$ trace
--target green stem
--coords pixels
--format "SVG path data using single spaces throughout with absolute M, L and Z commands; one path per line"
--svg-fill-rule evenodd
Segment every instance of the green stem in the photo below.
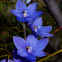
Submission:
M 37 1 L 44 7 L 46 7 L 46 5 L 39 0 Z
M 26 27 L 24 22 L 23 25 L 24 35 L 25 41 L 26 39 Z
M 9 56 L 7 55 L 3 55 L 1 56 L 0 57 L 0 58 L 3 57 Z

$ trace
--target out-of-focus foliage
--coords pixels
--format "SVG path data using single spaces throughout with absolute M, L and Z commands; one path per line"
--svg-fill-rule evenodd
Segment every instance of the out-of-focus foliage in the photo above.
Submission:
M 7 48 L 10 52 L 11 54 L 12 52 L 12 51 L 14 48 L 13 39 L 12 38 L 13 36 L 17 36 L 24 37 L 23 26 L 22 27 L 22 22 L 17 21 L 15 16 L 11 13 L 11 10 L 15 8 L 15 4 L 17 0 L 0 0 L 0 48 L 5 48 L 3 49 Z M 43 11 L 43 15 L 41 16 L 43 19 L 43 25 L 45 25 L 50 26 L 48 25 L 52 26 L 52 30 L 51 32 L 52 34 L 55 30 L 55 29 L 59 28 L 58 27 L 52 16 L 50 14 L 46 9 L 45 6 L 46 6 L 42 0 L 41 1 L 41 3 L 39 0 L 35 1 L 38 2 L 37 10 L 42 11 Z M 60 29 L 59 31 L 55 33 L 53 37 L 51 38 L 50 39 L 49 45 L 46 47 L 45 52 L 48 52 L 50 54 L 58 50 L 62 49 L 62 32 Z M 62 53 L 59 54 L 49 59 L 47 59 L 47 61 L 54 62 L 62 62 L 61 59 L 62 61 L 61 57 L 62 59 L 62 54 L 61 56 Z M 27 33 L 26 31 L 27 35 L 27 36 L 32 33 L 33 33 L 28 27 L 27 23 L 26 26 L 27 28 L 26 29 Z M 58 0 L 57 2 L 60 9 L 62 10 L 62 0 Z M 5 50 L 0 50 L 0 56 L 8 54 Z M 6 57 L 1 57 L 0 60 L 4 59 L 2 58 L 8 58 Z M 41 59 L 42 58 L 37 58 L 37 60 Z M 32 2 L 35 0 L 30 1 Z

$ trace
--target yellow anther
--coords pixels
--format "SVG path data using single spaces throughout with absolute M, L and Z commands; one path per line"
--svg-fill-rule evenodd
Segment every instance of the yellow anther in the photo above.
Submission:
M 26 47 L 26 49 L 29 49 L 31 47 Z
M 38 27 L 34 27 L 34 29 L 36 28 Z
M 26 11 L 23 11 L 24 14 Z

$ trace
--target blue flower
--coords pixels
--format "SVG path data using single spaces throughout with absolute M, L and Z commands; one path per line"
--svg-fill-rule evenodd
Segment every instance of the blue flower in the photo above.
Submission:
M 24 4 L 25 3 L 20 0 L 18 0 L 16 4 L 16 9 L 15 10 L 11 10 L 11 11 L 16 17 L 18 21 L 24 22 L 29 21 L 29 22 L 33 22 L 34 19 L 39 16 L 44 12 L 40 11 L 36 11 L 37 7 L 37 3 L 33 3 L 26 7 L 26 5 Z
M 42 24 L 43 22 L 41 17 L 37 17 L 34 21 L 32 25 L 32 23 L 28 23 L 29 27 L 34 33 L 36 35 L 40 36 L 41 38 L 48 37 L 52 37 L 53 35 L 49 33 L 52 29 L 52 26 L 42 26 Z
M 46 53 L 43 51 L 46 46 L 47 46 L 49 39 L 47 38 L 42 39 L 38 40 L 38 38 L 32 34 L 31 34 L 26 38 L 26 42 L 23 38 L 17 36 L 13 36 L 13 41 L 15 45 L 18 50 L 17 49 L 17 54 L 23 57 L 24 57 L 30 61 L 36 61 L 36 57 L 42 57 L 46 56 Z

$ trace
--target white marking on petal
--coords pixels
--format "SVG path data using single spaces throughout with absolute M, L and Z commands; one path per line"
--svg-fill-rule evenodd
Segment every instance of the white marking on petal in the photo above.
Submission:
M 34 32 L 37 32 L 37 28 L 33 29 L 36 31 Z
M 27 17 L 27 13 L 22 14 L 25 16 L 23 17 Z
M 26 17 L 27 17 L 27 11 L 23 11 L 23 16 Z
M 40 28 L 40 26 L 37 27 Z
M 29 47 L 28 52 L 31 53 L 32 51 L 32 47 Z

